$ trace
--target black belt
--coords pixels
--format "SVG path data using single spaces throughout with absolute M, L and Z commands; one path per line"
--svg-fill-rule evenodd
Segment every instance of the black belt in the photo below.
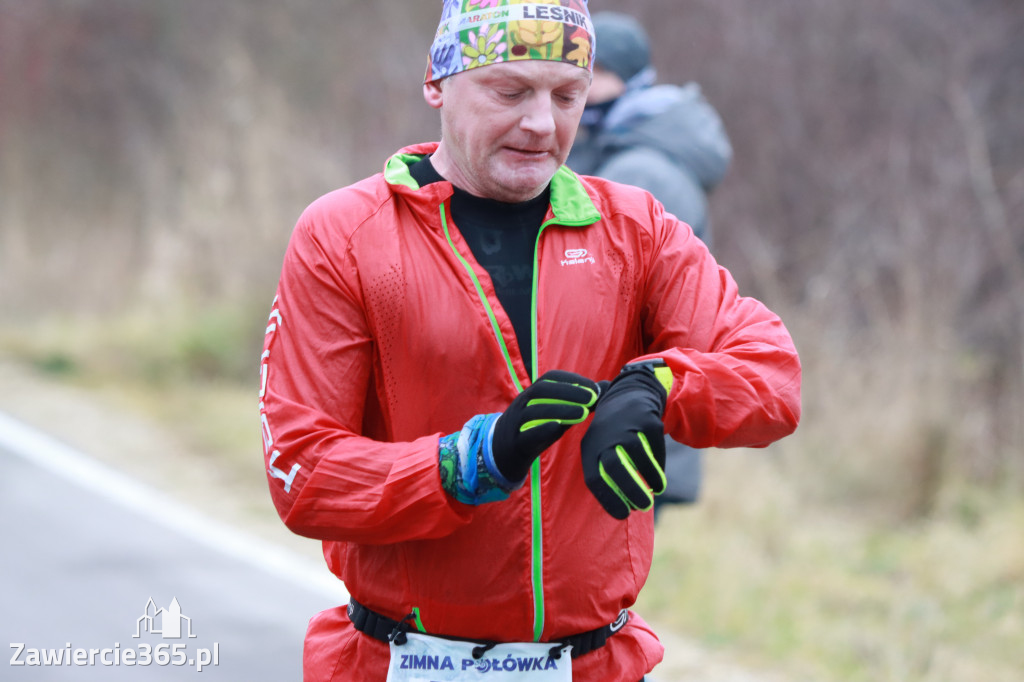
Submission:
M 397 644 L 403 644 L 409 627 L 407 621 L 414 617 L 412 613 L 400 622 L 375 612 L 359 603 L 351 597 L 347 611 L 350 620 L 357 630 L 384 643 L 393 641 Z M 572 644 L 571 657 L 578 658 L 603 646 L 611 636 L 625 625 L 629 616 L 628 611 L 623 609 L 613 623 L 551 643 L 552 645 L 551 657 L 558 658 L 565 646 Z M 478 658 L 499 642 L 441 636 L 446 639 L 475 642 L 480 645 L 474 651 L 474 656 Z

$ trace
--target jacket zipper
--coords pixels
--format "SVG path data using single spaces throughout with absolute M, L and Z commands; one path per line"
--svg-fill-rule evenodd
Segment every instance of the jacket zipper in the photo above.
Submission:
M 544 629 L 543 542 L 540 472 L 540 461 L 538 457 L 531 467 L 531 579 L 533 595 L 534 618 L 533 633 L 534 641 L 539 641 Z M 492 331 L 500 345 L 507 369 L 517 391 L 521 392 L 523 388 L 513 367 L 509 351 L 501 333 L 495 314 L 471 265 L 459 252 L 451 237 L 444 205 L 440 204 L 440 213 L 442 226 L 448 245 L 470 277 L 487 314 L 492 327 Z M 537 375 L 536 318 L 537 298 L 537 251 L 540 235 L 548 223 L 541 225 L 535 245 L 534 262 L 534 276 L 531 309 L 532 324 L 531 355 L 533 359 L 533 380 Z
M 541 475 L 541 461 L 538 457 L 531 467 L 531 484 L 532 582 L 534 595 L 534 640 L 539 642 L 543 634 L 546 619 L 544 595 L 543 566 L 543 529 Z M 538 315 L 537 305 L 539 286 L 539 263 L 540 239 L 545 229 L 555 221 L 544 222 L 539 229 L 535 240 L 531 302 L 531 354 L 532 382 L 539 376 L 538 337 L 537 327 Z
M 545 609 L 543 571 L 543 550 L 542 499 L 540 457 L 531 466 L 530 482 L 531 490 L 531 574 L 534 614 L 533 635 L 534 641 L 540 641 L 545 626 Z M 517 391 L 521 392 L 523 388 L 513 367 L 510 354 L 499 327 L 495 314 L 471 265 L 456 248 L 451 236 L 444 204 L 439 205 L 442 226 L 448 245 L 472 280 L 478 296 L 484 307 L 491 325 L 493 333 L 501 348 L 506 367 Z M 535 381 L 538 374 L 537 326 L 537 304 L 539 277 L 539 249 L 541 234 L 554 220 L 542 224 L 538 232 L 535 243 L 531 300 L 531 343 L 530 347 L 532 372 L 531 380 Z

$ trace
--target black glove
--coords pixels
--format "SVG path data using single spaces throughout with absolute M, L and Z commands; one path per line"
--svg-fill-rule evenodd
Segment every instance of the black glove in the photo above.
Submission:
M 594 381 L 574 373 L 552 369 L 544 374 L 517 396 L 495 423 L 491 446 L 495 465 L 503 476 L 511 482 L 524 480 L 531 465 L 542 452 L 554 443 L 573 425 L 584 421 L 597 401 L 600 389 Z
M 662 360 L 640 362 L 628 365 L 603 393 L 594 411 L 594 418 L 583 438 L 581 448 L 584 479 L 588 487 L 607 512 L 618 520 L 626 519 L 632 510 L 649 510 L 653 505 L 654 496 L 664 492 L 666 486 L 663 414 L 672 379 L 671 372 Z

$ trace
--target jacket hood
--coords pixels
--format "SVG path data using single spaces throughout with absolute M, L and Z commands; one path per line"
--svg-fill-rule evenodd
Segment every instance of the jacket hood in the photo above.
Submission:
M 698 84 L 690 83 L 682 87 L 668 84 L 628 91 L 610 109 L 604 122 L 599 143 L 605 153 L 618 149 L 644 146 L 658 149 L 667 155 L 677 164 L 684 167 L 698 179 L 705 191 L 710 191 L 724 178 L 732 157 L 732 148 L 719 115 L 704 97 Z

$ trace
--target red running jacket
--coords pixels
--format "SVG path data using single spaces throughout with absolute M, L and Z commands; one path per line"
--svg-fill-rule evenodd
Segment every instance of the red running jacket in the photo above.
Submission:
M 573 371 L 597 380 L 611 379 L 631 360 L 661 357 L 675 375 L 664 418 L 667 433 L 696 448 L 766 445 L 794 431 L 799 418 L 800 365 L 792 340 L 779 318 L 758 301 L 740 296 L 734 281 L 689 229 L 642 190 L 559 169 L 551 183 L 551 204 L 536 244 L 531 346 L 520 347 L 487 273 L 477 262 L 450 217 L 451 183 L 441 181 L 419 188 L 407 166 L 437 148 L 433 143 L 405 148 L 389 159 L 382 173 L 319 198 L 302 214 L 290 241 L 266 335 L 262 364 L 260 408 L 270 493 L 283 522 L 295 533 L 321 540 L 328 565 L 361 604 L 397 620 L 417 608 L 426 633 L 504 641 L 552 641 L 609 624 L 634 603 L 652 565 L 653 514 L 636 512 L 622 522 L 606 514 L 583 483 L 579 444 L 587 424 L 577 425 L 537 460 L 526 484 L 507 500 L 473 507 L 458 503 L 441 488 L 437 442 L 477 414 L 503 411 L 529 381 L 522 354 L 531 353 L 535 376 L 552 368 Z M 305 680 L 385 680 L 388 646 L 354 630 L 341 605 L 313 617 L 305 640 Z M 638 680 L 661 660 L 664 648 L 636 614 L 603 648 L 574 660 L 574 680 Z

